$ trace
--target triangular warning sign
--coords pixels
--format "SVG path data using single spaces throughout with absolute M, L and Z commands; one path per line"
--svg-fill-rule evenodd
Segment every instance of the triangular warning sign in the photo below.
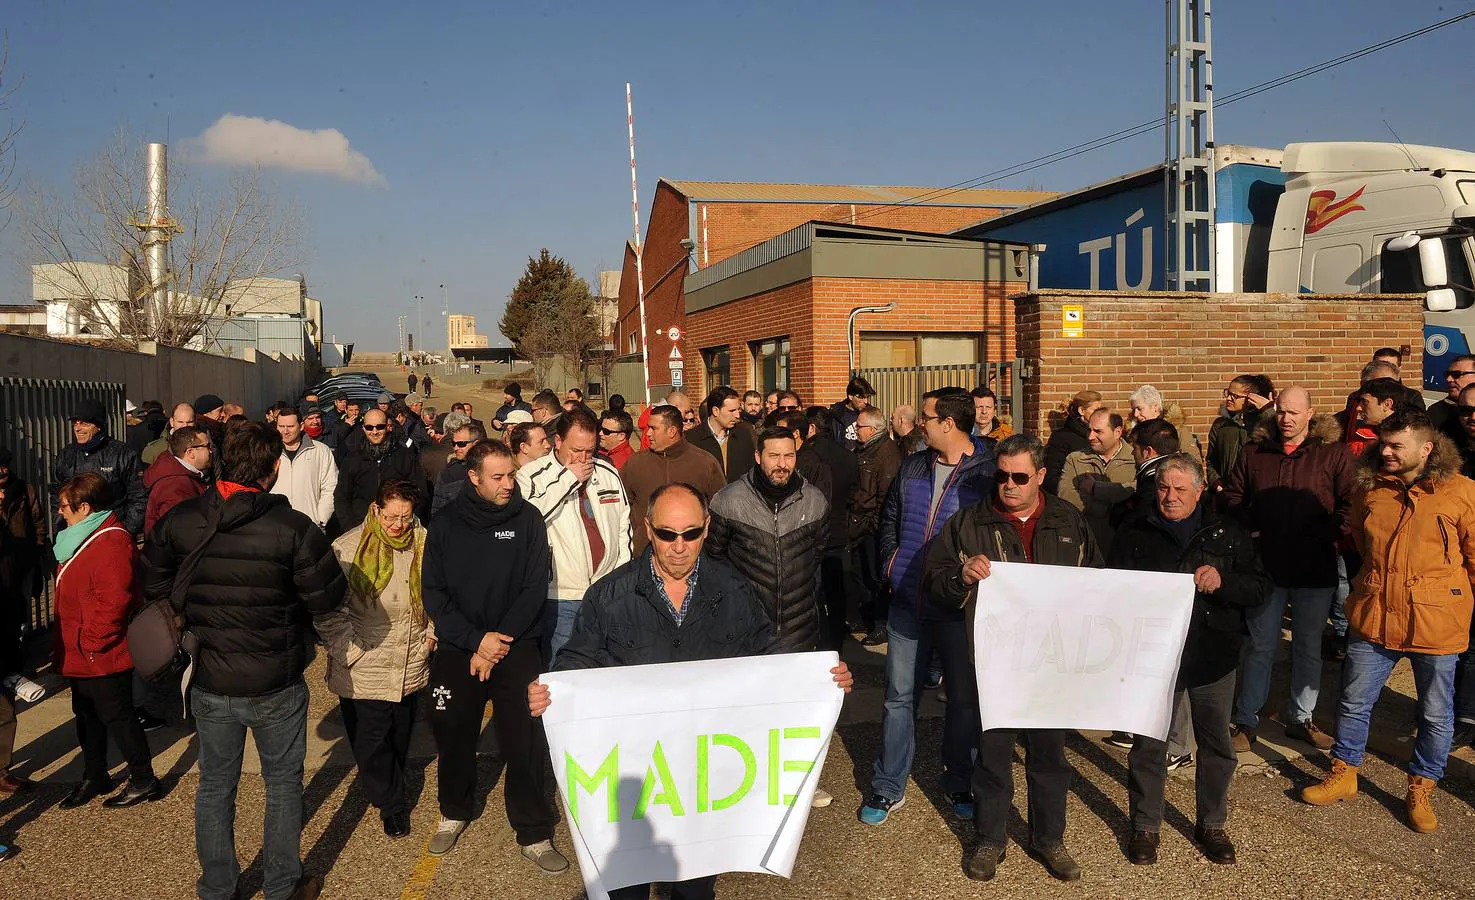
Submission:
M 681 353 L 679 347 L 673 345 L 669 358 L 674 360 L 678 360 L 683 358 Z

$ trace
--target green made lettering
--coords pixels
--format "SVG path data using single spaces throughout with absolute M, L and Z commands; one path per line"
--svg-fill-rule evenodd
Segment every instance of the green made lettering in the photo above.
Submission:
M 650 803 L 667 804 L 673 816 L 682 817 L 685 813 L 661 743 L 657 741 L 653 748 L 651 765 L 647 771 L 640 796 L 631 819 L 644 819 Z M 661 784 L 659 793 L 655 792 L 657 781 Z
M 606 795 L 606 809 L 608 823 L 615 823 L 619 821 L 618 776 L 618 745 L 614 745 L 592 776 L 580 766 L 571 753 L 566 753 L 566 771 L 567 805 L 572 819 L 582 824 L 579 813 L 578 792 L 580 787 L 593 796 L 603 782 Z
M 770 729 L 768 733 L 768 762 L 767 799 L 768 805 L 777 806 L 780 802 L 780 772 L 793 772 L 808 773 L 813 769 L 813 762 L 805 760 L 781 760 L 780 747 L 780 734 L 783 740 L 809 739 L 818 740 L 821 735 L 821 729 L 812 726 L 779 729 Z M 793 806 L 797 799 L 796 794 L 782 794 L 782 801 L 784 806 Z
M 751 789 L 756 779 L 757 765 L 755 754 L 745 742 L 732 734 L 699 735 L 697 746 L 697 812 L 720 811 L 735 805 L 743 800 Z M 725 747 L 738 752 L 743 764 L 743 777 L 738 787 L 729 795 L 709 803 L 709 755 L 709 740 L 712 747 Z

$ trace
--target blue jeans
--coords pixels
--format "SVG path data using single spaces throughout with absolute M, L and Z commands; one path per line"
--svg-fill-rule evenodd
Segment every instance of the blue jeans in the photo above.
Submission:
M 1318 699 L 1321 675 L 1321 641 L 1336 587 L 1292 588 L 1276 586 L 1267 602 L 1247 613 L 1248 638 L 1243 647 L 1240 669 L 1240 693 L 1234 716 L 1234 723 L 1251 728 L 1258 726 L 1260 712 L 1268 698 L 1271 670 L 1281 633 L 1281 624 L 1286 605 L 1290 603 L 1292 624 L 1290 696 L 1283 719 L 1287 725 L 1311 721 Z
M 1342 695 L 1339 707 L 1333 756 L 1352 766 L 1362 765 L 1369 729 L 1370 715 L 1391 672 L 1400 658 L 1408 657 L 1414 673 L 1419 704 L 1420 724 L 1408 770 L 1410 774 L 1438 780 L 1443 776 L 1452 742 L 1454 717 L 1453 708 L 1454 677 L 1458 654 L 1434 655 L 1391 650 L 1355 637 L 1349 640 L 1343 667 Z
M 582 601 L 549 599 L 545 601 L 542 624 L 543 632 L 541 640 L 545 665 L 551 668 L 556 654 L 568 641 L 571 636 L 575 619 Z
M 1357 573 L 1348 571 L 1347 556 L 1339 553 L 1337 563 L 1338 581 L 1332 605 L 1330 611 L 1330 617 L 1334 632 L 1339 639 L 1345 639 L 1348 631 L 1348 622 L 1345 612 L 1345 601 L 1350 596 L 1351 582 Z
M 894 802 L 902 798 L 914 759 L 916 712 L 924 675 L 935 647 L 941 655 L 947 692 L 943 742 L 943 791 L 950 793 L 968 792 L 981 728 L 978 705 L 976 677 L 968 645 L 967 623 L 959 620 L 920 623 L 910 603 L 894 602 L 889 612 L 885 699 L 882 716 L 883 738 L 881 752 L 875 764 L 872 792 Z
M 197 888 L 200 900 L 231 900 L 240 874 L 234 836 L 236 801 L 247 728 L 251 730 L 260 759 L 266 797 L 263 851 L 265 900 L 288 898 L 302 876 L 300 853 L 308 690 L 301 678 L 281 691 L 257 697 L 227 697 L 192 687 L 190 704 L 196 719 L 200 777 L 196 798 L 196 846 L 202 869 Z

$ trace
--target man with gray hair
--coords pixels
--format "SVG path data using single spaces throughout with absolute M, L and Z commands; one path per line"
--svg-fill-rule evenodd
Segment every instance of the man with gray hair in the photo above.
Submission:
M 1156 468 L 1156 503 L 1133 512 L 1117 531 L 1107 561 L 1108 568 L 1192 574 L 1195 582 L 1194 607 L 1178 673 L 1175 706 L 1186 696 L 1199 751 L 1195 775 L 1197 824 L 1194 837 L 1208 860 L 1221 864 L 1235 863 L 1235 849 L 1226 832 L 1229 787 L 1238 762 L 1229 731 L 1240 645 L 1247 611 L 1262 604 L 1273 588 L 1245 528 L 1202 502 L 1205 486 L 1204 469 L 1193 459 L 1179 454 L 1165 456 Z M 1135 866 L 1156 863 L 1168 766 L 1167 743 L 1138 734 L 1128 757 L 1131 830 L 1126 855 Z
M 445 466 L 435 480 L 431 511 L 431 519 L 446 505 L 456 498 L 463 490 L 468 478 L 465 460 L 472 446 L 485 437 L 481 429 L 471 423 L 466 414 L 453 412 L 447 415 L 445 424 L 452 448 Z
M 1168 403 L 1158 388 L 1152 385 L 1142 385 L 1129 396 L 1131 419 L 1128 425 L 1129 432 L 1144 423 L 1157 419 L 1164 420 L 1173 426 L 1178 437 L 1181 450 L 1200 462 L 1204 460 L 1199 438 L 1188 429 L 1185 413 L 1179 403 Z

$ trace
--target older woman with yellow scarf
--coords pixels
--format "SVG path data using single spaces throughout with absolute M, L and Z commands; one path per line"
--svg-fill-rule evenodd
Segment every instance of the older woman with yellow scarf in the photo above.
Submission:
M 410 834 L 405 768 L 418 691 L 428 683 L 428 660 L 435 642 L 421 597 L 421 572 L 426 532 L 413 513 L 422 493 L 415 483 L 386 479 L 362 524 L 339 537 L 332 546 L 350 584 L 347 600 L 339 609 L 319 619 L 316 626 L 328 649 L 327 687 L 340 697 L 341 712 L 364 791 L 381 815 L 386 835 L 396 838 Z

